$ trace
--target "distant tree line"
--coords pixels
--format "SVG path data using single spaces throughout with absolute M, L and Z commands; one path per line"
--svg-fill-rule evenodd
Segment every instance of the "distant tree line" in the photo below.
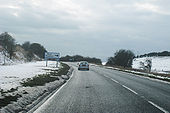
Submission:
M 72 62 L 85 61 L 90 62 L 88 63 L 102 64 L 102 63 L 101 59 L 96 58 L 84 57 L 80 55 L 76 55 L 72 56 L 66 55 L 68 56 L 61 57 L 60 60 L 63 61 L 68 62 Z
M 107 62 L 106 65 L 113 66 L 129 67 L 132 67 L 133 57 L 134 59 L 135 55 L 132 51 L 123 49 L 118 50 L 116 53 L 115 53 L 113 57 L 109 57 Z
M 146 54 L 138 56 L 136 57 L 147 57 L 160 56 L 170 56 L 170 52 L 166 51 L 162 51 L 164 52 L 153 52 Z
M 15 39 L 10 35 L 6 32 L 1 34 L 0 35 L 0 44 L 4 49 L 5 52 L 6 50 L 9 54 L 10 58 L 11 59 L 13 55 L 16 50 L 16 46 L 20 46 L 25 50 L 27 55 L 26 55 L 28 60 L 31 61 L 33 59 L 34 55 L 34 54 L 41 58 L 44 58 L 44 53 L 47 51 L 41 44 L 37 43 L 32 43 L 28 42 L 28 41 L 22 44 L 23 45 L 16 44 Z

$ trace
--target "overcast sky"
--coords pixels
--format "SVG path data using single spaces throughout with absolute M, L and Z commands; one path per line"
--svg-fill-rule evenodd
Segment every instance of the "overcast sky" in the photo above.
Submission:
M 7 31 L 15 38 L 17 42 L 21 44 L 26 41 L 36 42 L 40 43 L 45 46 L 48 51 L 54 51 L 59 52 L 63 55 L 70 54 L 70 55 L 77 54 L 101 58 L 105 61 L 109 56 L 113 56 L 115 51 L 119 49 L 128 49 L 132 50 L 136 54 L 141 54 L 149 52 L 158 51 L 170 50 L 170 0 L 0 0 L 0 33 Z

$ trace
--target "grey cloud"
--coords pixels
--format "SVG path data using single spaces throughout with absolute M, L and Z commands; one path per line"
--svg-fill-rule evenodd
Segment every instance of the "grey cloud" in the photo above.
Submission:
M 10 0 L 7 2 L 4 0 L 0 0 L 0 32 L 9 31 L 19 43 L 23 43 L 25 41 L 38 42 L 43 44 L 50 51 L 58 51 L 62 53 L 62 55 L 71 54 L 81 54 L 87 56 L 93 56 L 101 58 L 105 60 L 110 56 L 118 49 L 124 48 L 133 50 L 135 53 L 140 54 L 153 51 L 170 50 L 169 41 L 170 43 L 170 35 L 169 33 L 170 25 L 169 21 L 170 17 L 169 13 L 170 11 L 169 5 L 170 1 L 166 0 L 165 1 L 159 0 L 91 0 L 69 0 L 58 1 L 52 0 L 48 1 L 42 0 L 31 0 L 29 1 L 25 0 L 21 1 L 15 0 Z

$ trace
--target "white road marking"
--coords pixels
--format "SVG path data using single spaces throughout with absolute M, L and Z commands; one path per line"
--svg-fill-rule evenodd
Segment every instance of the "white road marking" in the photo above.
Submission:
M 134 75 L 138 77 L 143 78 L 154 81 L 158 82 L 167 83 L 165 84 L 170 84 L 170 82 L 164 81 L 156 78 L 152 78 L 148 76 L 142 76 L 137 73 L 129 73 L 124 71 L 120 71 L 123 72 Z M 119 71 L 118 67 L 117 69 L 112 67 L 106 67 L 104 68 L 108 69 L 112 70 L 110 69 L 114 70 Z
M 118 81 L 105 75 L 103 75 L 107 78 L 108 78 L 117 83 L 120 84 Z
M 106 77 L 117 83 L 125 88 L 130 91 L 137 95 L 139 94 L 130 88 L 126 86 L 121 84 L 116 80 L 112 78 L 105 75 L 104 76 Z
M 111 78 L 105 75 L 102 75 L 105 77 L 111 79 Z
M 111 80 L 119 84 L 121 84 L 119 82 L 111 78 Z
M 150 101 L 148 101 L 148 102 L 160 110 L 165 113 L 170 113 L 167 111 L 161 107 Z
M 38 106 L 38 110 L 37 108 L 33 113 L 42 113 L 40 111 L 44 109 L 42 108 L 46 108 L 43 106 L 49 105 L 49 103 L 54 96 L 59 93 L 60 90 L 66 85 L 67 85 L 68 82 L 72 79 L 73 75 L 73 72 L 75 71 L 73 71 L 71 76 L 69 80 L 67 81 L 65 81 L 67 82 L 63 84 L 54 94 L 50 97 L 39 107 Z
M 122 85 L 122 86 L 135 94 L 137 95 L 139 94 L 130 88 L 124 85 Z
M 38 113 L 44 108 L 46 108 L 44 106 L 48 105 L 52 98 L 57 94 L 58 94 L 61 89 L 72 79 L 73 75 L 73 72 L 69 80 L 56 91 L 49 99 L 46 99 L 48 100 L 44 102 L 39 108 L 34 111 L 34 113 Z M 107 78 L 108 78 L 113 81 L 117 83 L 128 90 L 137 95 L 139 94 L 130 88 L 126 86 L 121 84 L 116 80 L 115 80 L 112 78 L 105 75 L 103 75 Z M 149 103 L 160 110 L 165 113 L 170 113 L 167 111 L 163 108 L 150 101 L 148 101 Z M 142 98 L 146 100 L 148 100 L 143 96 L 139 96 Z
M 105 75 L 103 75 L 107 78 L 108 78 L 113 81 L 117 83 L 128 90 L 142 98 L 147 101 L 152 105 L 160 110 L 165 113 L 170 113 L 163 108 L 150 101 L 147 100 L 144 96 L 140 96 L 137 92 L 128 87 L 124 85 L 123 85 L 117 81 L 112 78 Z

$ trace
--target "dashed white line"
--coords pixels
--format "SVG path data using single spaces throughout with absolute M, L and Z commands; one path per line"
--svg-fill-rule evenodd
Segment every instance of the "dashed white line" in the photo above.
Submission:
M 135 94 L 138 95 L 138 93 L 128 87 L 124 85 L 122 85 L 122 86 Z
M 119 82 L 114 79 L 111 78 L 105 75 L 103 75 L 107 78 L 108 78 L 117 83 L 120 84 Z
M 109 79 L 111 79 L 111 78 L 105 75 L 102 75 L 105 77 Z
M 165 113 L 170 113 L 167 111 L 161 107 L 150 101 L 148 101 L 148 102 L 160 110 Z
M 169 113 L 169 112 L 165 110 L 165 109 L 150 101 L 149 101 L 143 96 L 138 95 L 138 93 L 130 88 L 124 85 L 123 85 L 117 81 L 112 78 L 105 75 L 103 75 L 107 78 L 108 78 L 114 82 L 118 83 L 120 85 L 133 93 L 139 96 L 147 101 L 152 105 L 160 110 L 165 113 Z
M 137 95 L 139 94 L 130 88 L 126 86 L 121 84 L 116 80 L 105 75 L 104 76 L 119 84 L 128 90 L 132 92 Z
M 119 84 L 119 82 L 111 78 L 111 80 Z

